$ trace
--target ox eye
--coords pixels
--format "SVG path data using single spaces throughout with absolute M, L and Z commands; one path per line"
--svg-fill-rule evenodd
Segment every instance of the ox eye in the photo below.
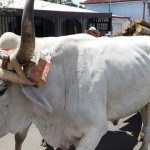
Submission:
M 1 89 L 0 92 L 0 96 L 1 96 L 6 92 L 7 88 L 3 88 L 5 89 Z
M 2 96 L 6 91 L 9 84 L 9 82 L 5 80 L 1 79 L 0 80 L 0 96 Z

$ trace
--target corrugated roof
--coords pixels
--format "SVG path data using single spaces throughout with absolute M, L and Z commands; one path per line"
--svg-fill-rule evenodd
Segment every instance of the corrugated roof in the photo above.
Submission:
M 83 4 L 94 4 L 103 3 L 107 3 L 110 1 L 108 0 L 81 0 L 80 3 Z M 123 2 L 136 1 L 144 1 L 142 0 L 111 0 L 112 3 L 117 2 Z
M 112 18 L 116 18 L 125 19 L 130 19 L 132 17 L 124 16 L 112 15 Z
M 70 18 L 112 18 L 112 14 L 110 13 L 100 13 L 98 12 L 85 9 L 78 8 L 76 7 L 72 7 L 70 6 L 53 3 L 47 2 L 41 0 L 37 0 L 35 1 L 34 10 L 34 16 L 39 17 L 52 18 L 57 17 Z M 9 11 L 1 12 L 0 13 L 2 15 L 16 16 L 20 16 L 21 15 L 25 4 L 25 0 L 13 0 L 14 2 L 7 7 L 9 8 L 13 8 L 17 10 L 18 11 L 13 11 L 13 13 Z M 0 2 L 3 2 L 3 4 L 0 8 L 6 5 L 7 3 L 7 1 L 5 0 L 0 0 Z
M 94 12 L 95 14 L 95 11 L 87 10 L 88 9 L 83 9 L 76 7 L 70 7 L 72 6 L 58 4 L 44 1 L 40 0 L 36 0 L 34 5 L 34 9 L 37 10 L 46 10 L 57 11 L 72 12 L 86 12 L 84 13 Z M 9 4 L 8 8 L 23 9 L 25 4 L 25 0 L 14 0 L 14 2 Z M 3 5 L 1 7 L 5 6 L 8 3 L 7 0 L 0 0 L 0 3 L 1 1 Z

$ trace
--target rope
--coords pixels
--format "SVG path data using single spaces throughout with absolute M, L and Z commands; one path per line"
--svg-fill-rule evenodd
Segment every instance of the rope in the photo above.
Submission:
M 26 85 L 33 85 L 37 84 L 33 82 L 28 79 L 23 72 L 21 67 L 16 58 L 11 57 L 11 54 L 10 57 L 10 63 L 9 61 L 8 66 L 9 70 L 6 70 L 2 68 L 0 68 L 1 75 L 0 76 L 2 78 L 15 83 L 18 83 Z M 14 72 L 12 72 L 12 70 L 16 71 L 16 73 Z

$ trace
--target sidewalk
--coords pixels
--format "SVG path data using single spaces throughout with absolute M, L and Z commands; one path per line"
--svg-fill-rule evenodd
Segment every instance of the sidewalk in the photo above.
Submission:
M 23 150 L 45 150 L 46 148 L 40 146 L 40 143 L 42 138 L 40 134 L 35 125 L 32 125 L 29 130 L 28 134 L 23 144 L 22 149 Z M 0 150 L 14 150 L 15 143 L 14 136 L 13 134 L 9 134 L 4 137 L 0 139 Z

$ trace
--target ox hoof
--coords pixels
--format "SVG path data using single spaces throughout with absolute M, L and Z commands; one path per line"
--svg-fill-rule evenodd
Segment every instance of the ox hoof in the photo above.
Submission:
M 47 142 L 43 139 L 42 138 L 40 145 L 43 147 L 47 147 L 48 146 Z
M 140 132 L 138 138 L 138 142 L 143 141 L 144 137 L 144 133 Z

